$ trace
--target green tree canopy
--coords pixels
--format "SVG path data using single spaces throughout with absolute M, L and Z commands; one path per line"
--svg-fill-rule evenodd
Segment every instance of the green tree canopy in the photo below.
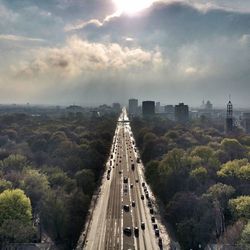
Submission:
M 2 172 L 18 171 L 22 171 L 27 162 L 27 160 L 25 156 L 18 154 L 12 154 L 5 158 L 4 160 L 0 161 L 0 170 L 4 171 Z
M 222 165 L 220 170 L 216 173 L 219 177 L 228 178 L 237 178 L 246 180 L 250 180 L 250 164 L 247 159 L 243 159 L 239 160 L 236 160 L 230 161 Z
M 0 194 L 0 226 L 6 220 L 19 220 L 23 222 L 25 225 L 25 223 L 29 224 L 32 218 L 32 211 L 30 199 L 25 195 L 23 191 L 19 189 L 14 189 L 16 190 L 6 190 Z
M 234 214 L 238 217 L 243 217 L 249 219 L 250 219 L 250 196 L 241 196 L 237 198 L 229 200 L 229 204 Z

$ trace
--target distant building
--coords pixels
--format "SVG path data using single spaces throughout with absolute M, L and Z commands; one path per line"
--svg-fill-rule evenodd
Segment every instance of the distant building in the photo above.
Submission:
M 160 102 L 156 102 L 155 108 L 155 112 L 158 113 L 160 113 L 161 110 L 159 109 L 161 109 Z
M 226 132 L 228 133 L 232 132 L 234 128 L 233 119 L 233 106 L 230 100 L 227 105 L 227 109 L 226 122 Z
M 129 114 L 133 116 L 138 114 L 138 99 L 129 99 L 129 106 L 128 108 Z
M 66 106 L 66 110 L 69 112 L 75 113 L 82 112 L 84 111 L 83 107 L 76 105 L 72 105 L 67 107 Z
M 151 116 L 155 114 L 155 102 L 153 101 L 143 101 L 142 104 L 142 111 L 143 117 L 146 117 Z
M 188 105 L 183 104 L 185 103 L 180 103 L 177 105 L 175 105 L 175 119 L 176 121 L 181 123 L 185 123 L 189 121 L 189 109 Z
M 246 133 L 250 133 L 250 113 L 243 113 L 243 118 L 242 116 L 243 120 L 243 127 Z
M 121 107 L 120 103 L 114 103 L 113 102 L 112 107 L 114 111 L 114 112 L 118 113 L 121 112 Z
M 175 107 L 172 105 L 165 105 L 164 108 L 164 112 L 167 118 L 171 120 L 175 120 Z
M 213 107 L 212 103 L 208 100 L 206 104 L 205 105 L 205 110 L 210 111 L 212 111 Z

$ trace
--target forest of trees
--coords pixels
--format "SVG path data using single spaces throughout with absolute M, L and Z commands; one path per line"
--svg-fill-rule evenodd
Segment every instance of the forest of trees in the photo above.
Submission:
M 59 118 L 51 116 L 33 116 L 25 114 L 0 115 L 0 243 L 40 242 L 41 237 L 49 237 L 60 249 L 73 249 L 84 226 L 92 195 L 99 184 L 100 178 L 103 174 L 105 162 L 109 152 L 116 124 L 117 116 L 112 114 L 99 118 L 94 118 L 83 113 L 70 113 Z
M 238 130 L 234 135 L 228 136 L 224 134 L 224 123 L 214 123 L 201 119 L 191 122 L 184 126 L 160 117 L 155 117 L 151 119 L 133 118 L 132 126 L 145 168 L 146 179 L 156 195 L 163 215 L 166 220 L 171 226 L 180 244 L 183 249 L 204 249 L 208 243 L 217 243 L 233 245 L 239 249 L 250 249 L 250 136 Z

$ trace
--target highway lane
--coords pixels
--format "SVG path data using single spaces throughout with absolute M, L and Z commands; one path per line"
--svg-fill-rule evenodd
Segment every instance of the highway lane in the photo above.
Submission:
M 150 208 L 148 204 L 150 197 L 146 198 L 146 193 L 148 189 L 144 179 L 142 167 L 136 147 L 134 138 L 128 120 L 126 110 L 124 109 L 119 118 L 113 141 L 109 158 L 106 165 L 106 170 L 100 190 L 100 192 L 89 226 L 86 237 L 85 245 L 83 249 L 99 250 L 104 249 L 160 249 L 159 244 L 159 238 L 162 236 L 156 236 L 152 221 L 152 216 L 155 216 L 155 210 L 150 212 Z M 168 249 L 165 245 L 163 240 L 164 249 Z M 141 229 L 144 222 L 145 228 Z M 127 232 L 123 231 L 127 227 Z M 152 194 L 149 192 L 148 197 Z

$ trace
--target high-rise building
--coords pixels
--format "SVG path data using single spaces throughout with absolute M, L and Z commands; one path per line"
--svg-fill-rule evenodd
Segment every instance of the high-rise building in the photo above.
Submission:
M 113 102 L 112 107 L 114 111 L 114 112 L 119 113 L 121 111 L 121 107 L 120 103 L 114 103 Z
M 232 132 L 234 127 L 233 124 L 233 106 L 231 101 L 229 101 L 227 105 L 227 109 L 226 122 L 226 132 L 228 133 Z
M 246 133 L 250 133 L 250 113 L 243 113 L 243 126 L 245 130 Z
M 153 101 L 143 101 L 142 104 L 142 111 L 143 117 L 146 117 L 151 116 L 155 114 L 155 102 Z
M 138 99 L 129 99 L 129 105 L 128 110 L 129 108 L 129 114 L 133 116 L 133 115 L 137 115 L 138 113 Z
M 185 103 L 180 103 L 177 105 L 175 105 L 175 119 L 176 121 L 181 123 L 185 123 L 189 121 L 189 109 L 188 105 L 183 104 Z
M 160 104 L 160 102 L 156 102 L 155 108 L 155 112 L 158 113 L 160 113 L 160 107 L 161 109 Z

